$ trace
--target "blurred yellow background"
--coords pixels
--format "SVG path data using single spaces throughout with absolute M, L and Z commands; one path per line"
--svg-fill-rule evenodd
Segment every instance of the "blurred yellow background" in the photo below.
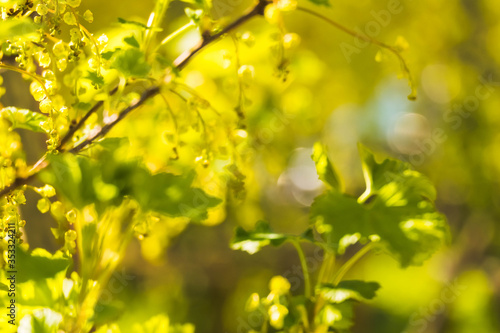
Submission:
M 259 219 L 268 220 L 277 231 L 300 232 L 308 225 L 308 204 L 321 191 L 310 155 L 312 144 L 320 139 L 328 146 L 331 158 L 345 178 L 348 193 L 360 195 L 364 185 L 356 144 L 360 141 L 374 150 L 409 162 L 419 171 L 430 177 L 438 189 L 438 208 L 448 217 L 453 236 L 452 243 L 421 267 L 401 270 L 391 257 L 377 253 L 369 255 L 349 273 L 351 277 L 380 282 L 382 288 L 372 304 L 358 306 L 353 332 L 412 332 L 489 333 L 500 332 L 500 5 L 497 0 L 378 0 L 336 1 L 327 9 L 299 0 L 299 5 L 321 13 L 349 28 L 391 45 L 406 40 L 409 47 L 404 53 L 418 88 L 417 101 L 407 100 L 410 89 L 395 56 L 373 45 L 367 45 L 304 12 L 292 11 L 285 16 L 287 32 L 300 35 L 300 44 L 291 51 L 286 81 L 277 75 L 272 47 L 277 29 L 259 17 L 238 29 L 239 33 L 251 32 L 256 43 L 239 46 L 240 62 L 255 68 L 255 77 L 245 92 L 249 101 L 245 107 L 248 135 L 254 140 L 255 162 L 247 180 L 247 200 L 229 206 L 224 222 L 215 226 L 190 225 L 176 237 L 180 230 L 158 231 L 147 247 L 151 260 L 144 259 L 137 240 L 129 249 L 123 266 L 127 274 L 133 277 L 128 287 L 113 296 L 114 302 L 126 303 L 125 314 L 118 322 L 123 327 L 155 313 L 167 312 L 173 322 L 192 322 L 197 333 L 220 332 L 245 332 L 250 319 L 243 309 L 251 292 L 266 293 L 269 278 L 276 275 L 300 279 L 299 261 L 292 247 L 268 248 L 252 256 L 230 250 L 228 243 L 235 225 L 249 227 Z M 234 108 L 237 85 L 235 68 L 229 64 L 235 61 L 233 41 L 228 36 L 197 55 L 182 74 L 183 80 L 218 111 Z M 119 17 L 145 23 L 154 5 L 153 1 L 110 0 L 106 1 L 87 0 L 80 8 L 92 10 L 95 20 L 88 28 L 97 36 L 105 31 L 111 39 Z M 27 231 L 31 246 L 57 249 L 47 226 L 54 222 L 36 211 L 34 204 L 25 209 L 25 219 L 34 222 Z M 214 17 L 234 18 L 253 3 L 245 0 L 217 0 L 214 4 Z M 143 113 L 136 112 L 114 134 L 129 133 L 132 139 L 143 140 L 132 130 L 140 120 L 159 136 L 164 131 Z M 189 21 L 184 14 L 185 3 L 175 2 L 168 11 L 164 26 L 165 35 Z M 198 40 L 198 33 L 194 30 L 182 35 L 171 49 L 172 59 Z M 44 150 L 44 138 L 23 138 L 29 161 L 34 161 Z M 24 105 L 28 91 L 20 91 L 2 98 L 3 105 Z M 156 160 L 154 134 L 145 151 L 145 158 L 154 164 Z M 6 83 L 23 85 L 12 75 L 6 74 Z M 306 255 L 314 259 L 315 255 L 310 248 Z M 164 256 L 161 251 L 167 244 L 169 248 Z

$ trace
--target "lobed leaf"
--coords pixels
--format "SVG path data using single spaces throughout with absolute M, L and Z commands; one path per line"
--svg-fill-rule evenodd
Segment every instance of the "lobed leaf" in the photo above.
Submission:
M 200 189 L 192 187 L 195 176 L 194 171 L 181 175 L 176 175 L 165 173 L 160 173 L 153 175 L 136 161 L 118 161 L 110 151 L 103 151 L 98 161 L 93 161 L 87 157 L 68 154 L 58 155 L 50 155 L 51 170 L 42 173 L 42 179 L 53 186 L 76 207 L 80 209 L 87 205 L 94 203 L 99 211 L 110 205 L 119 206 L 125 196 L 131 197 L 137 201 L 145 211 L 154 211 L 172 217 L 187 217 L 194 221 L 198 222 L 207 218 L 207 210 L 219 204 L 221 200 L 217 198 L 210 196 Z M 109 140 L 102 144 L 114 146 L 120 143 L 120 140 Z
M 118 70 L 122 74 L 126 77 L 145 78 L 147 77 L 152 67 L 146 62 L 145 56 L 143 52 L 136 48 L 127 49 L 116 51 L 110 59 L 111 63 L 111 68 Z
M 401 161 L 388 158 L 377 164 L 373 153 L 361 144 L 358 144 L 366 186 L 366 190 L 361 196 L 359 200 L 363 202 L 373 195 L 379 194 L 382 189 L 392 183 L 398 191 L 406 192 L 410 189 L 416 194 L 420 195 L 433 202 L 436 198 L 436 191 L 430 180 L 418 172 L 411 170 L 410 165 Z
M 119 23 L 125 25 L 132 25 L 140 28 L 145 30 L 149 29 L 146 24 L 139 22 L 135 21 L 127 20 L 123 18 L 119 17 L 118 20 Z
M 334 167 L 327 155 L 326 149 L 323 145 L 318 142 L 314 145 L 313 150 L 312 158 L 315 163 L 317 172 L 320 180 L 322 180 L 325 184 L 330 186 L 330 187 L 339 191 L 342 191 L 343 186 L 341 180 Z
M 323 228 L 327 236 L 327 240 L 341 251 L 344 237 L 355 235 L 365 239 L 375 234 L 382 240 L 382 244 L 393 254 L 403 267 L 410 265 L 418 265 L 428 258 L 445 242 L 449 240 L 449 230 L 445 217 L 436 210 L 433 204 L 436 194 L 434 187 L 426 177 L 415 171 L 411 170 L 408 164 L 396 160 L 386 159 L 379 163 L 368 149 L 360 145 L 360 152 L 367 189 L 364 194 L 357 200 L 347 195 L 331 190 L 316 198 L 311 208 L 311 215 L 313 222 L 326 224 L 330 228 Z
M 26 38 L 35 41 L 39 38 L 37 32 L 38 26 L 30 18 L 26 17 L 20 18 L 9 18 L 4 20 L 0 20 L 0 41 L 11 40 L 13 37 L 18 38 Z
M 84 78 L 90 80 L 95 87 L 100 88 L 104 85 L 104 80 L 103 76 L 91 71 L 87 71 L 86 76 L 85 74 Z
M 30 315 L 24 316 L 20 322 L 19 332 L 33 332 L 48 333 L 57 332 L 59 327 L 63 320 L 63 315 L 49 308 L 35 309 Z
M 4 107 L 0 112 L 1 117 L 5 119 L 11 123 L 11 130 L 17 128 L 26 129 L 35 132 L 39 132 L 44 133 L 46 132 L 42 127 L 43 122 L 47 121 L 49 119 L 46 115 L 25 109 L 19 109 L 15 107 Z
M 236 228 L 234 236 L 230 243 L 231 248 L 235 250 L 241 250 L 253 254 L 259 251 L 263 247 L 268 245 L 279 246 L 289 238 L 284 234 L 274 233 L 267 222 L 263 221 L 258 221 L 253 231 L 247 231 L 240 227 Z
M 70 260 L 64 257 L 60 251 L 53 255 L 44 249 L 38 248 L 30 252 L 26 251 L 19 246 L 16 251 L 17 265 L 22 268 L 17 272 L 16 281 L 19 283 L 25 282 L 31 280 L 37 281 L 49 278 L 53 278 L 57 273 L 65 271 L 70 266 Z
M 317 288 L 316 292 L 331 303 L 341 303 L 347 300 L 351 300 L 364 301 L 373 299 L 376 295 L 377 290 L 381 287 L 377 282 L 370 282 L 359 280 L 344 280 L 335 286 L 331 284 L 320 284 Z
M 138 41 L 137 40 L 134 35 L 130 35 L 132 36 L 125 37 L 123 40 L 125 43 L 131 46 L 136 48 L 140 48 L 140 45 Z
M 347 333 L 354 323 L 353 321 L 354 315 L 353 306 L 355 302 L 348 300 L 341 303 L 335 304 L 330 303 L 324 306 L 320 312 L 318 316 L 319 322 L 325 326 L 333 328 L 337 332 Z M 327 332 L 326 328 L 324 331 Z

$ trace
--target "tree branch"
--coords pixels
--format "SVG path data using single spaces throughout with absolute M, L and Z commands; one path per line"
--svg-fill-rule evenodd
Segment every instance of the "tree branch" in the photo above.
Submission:
M 118 117 L 112 122 L 102 127 L 101 130 L 92 137 L 86 140 L 69 150 L 67 151 L 73 153 L 77 153 L 97 139 L 108 133 L 115 125 L 126 117 L 129 113 L 137 108 L 146 102 L 150 98 L 158 94 L 160 90 L 160 86 L 154 86 L 149 88 L 142 94 L 140 99 L 134 103 L 129 106 L 121 112 L 120 112 Z
M 73 136 L 84 124 L 89 117 L 94 113 L 103 105 L 103 101 L 99 101 L 84 115 L 76 125 L 72 126 L 70 126 L 70 128 L 63 138 L 62 138 L 60 143 L 57 148 L 58 151 L 64 151 L 63 148 L 64 146 Z M 118 90 L 118 86 L 109 92 L 110 96 L 114 95 L 117 91 Z
M 263 0 L 259 0 L 259 2 L 250 10 L 248 12 L 231 23 L 219 32 L 213 35 L 210 35 L 202 39 L 199 44 L 190 50 L 185 52 L 178 57 L 174 60 L 174 64 L 180 71 L 187 65 L 191 58 L 209 44 L 217 40 L 224 35 L 238 27 L 246 22 L 255 16 L 263 15 L 265 7 L 272 1 Z
M 103 105 L 102 101 L 97 102 L 80 120 L 73 128 L 72 126 L 62 139 L 57 149 L 62 153 L 66 152 L 77 153 L 96 140 L 106 134 L 119 122 L 125 118 L 128 114 L 142 105 L 149 99 L 157 95 L 160 91 L 160 85 L 156 85 L 149 88 L 143 93 L 138 101 L 121 111 L 116 120 L 102 127 L 100 131 L 91 138 L 87 139 L 73 148 L 67 150 L 63 147 L 84 124 L 89 117 L 94 113 Z M 174 60 L 174 64 L 179 71 L 185 68 L 189 61 L 206 46 L 216 41 L 229 32 L 237 28 L 251 19 L 256 16 L 263 15 L 265 7 L 271 2 L 267 0 L 259 0 L 259 2 L 246 13 L 234 21 L 217 33 L 213 35 L 204 36 L 201 42 L 196 46 L 190 50 L 183 53 Z M 35 178 L 38 173 L 49 165 L 43 156 L 35 165 L 37 166 L 31 175 L 27 177 L 17 177 L 14 182 L 0 191 L 0 197 L 5 196 L 19 187 L 29 183 Z M 115 88 L 110 93 L 111 96 L 118 90 Z

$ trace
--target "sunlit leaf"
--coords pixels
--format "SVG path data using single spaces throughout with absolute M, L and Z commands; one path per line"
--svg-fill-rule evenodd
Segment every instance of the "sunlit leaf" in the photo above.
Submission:
M 387 158 L 380 163 L 376 162 L 375 157 L 368 149 L 361 144 L 358 144 L 366 186 L 366 190 L 361 196 L 359 200 L 363 201 L 367 200 L 370 196 L 377 194 L 384 187 L 390 184 L 394 185 L 397 190 L 407 193 L 411 190 L 416 195 L 420 195 L 432 201 L 436 200 L 436 191 L 430 180 L 418 172 L 411 170 L 410 165 L 401 161 Z
M 17 266 L 23 268 L 18 271 L 16 278 L 19 283 L 25 282 L 31 280 L 37 281 L 49 278 L 53 278 L 58 273 L 67 269 L 70 263 L 68 258 L 63 257 L 62 253 L 58 252 L 53 255 L 41 248 L 38 248 L 30 252 L 27 252 L 21 248 L 18 247 L 16 252 L 17 258 Z
M 313 148 L 312 158 L 315 163 L 317 172 L 320 180 L 321 180 L 326 184 L 337 190 L 342 191 L 342 182 L 333 165 L 328 158 L 326 150 L 324 146 L 320 143 L 316 143 Z
M 34 41 L 38 39 L 36 32 L 38 27 L 32 20 L 27 17 L 23 17 L 21 18 L 11 18 L 4 20 L 0 20 L 0 41 L 11 40 L 13 37 L 18 38 L 26 38 Z
M 94 72 L 88 71 L 85 77 L 87 79 L 91 81 L 95 86 L 99 88 L 103 86 L 104 84 L 104 78 L 100 75 Z
M 139 43 L 135 37 L 136 36 L 131 35 L 131 36 L 126 37 L 122 40 L 126 43 L 131 46 L 136 48 L 140 48 L 140 44 Z
M 9 289 L 9 287 L 5 284 L 0 282 L 0 291 L 8 291 Z
M 153 175 L 136 161 L 123 162 L 116 160 L 113 154 L 104 150 L 99 161 L 94 161 L 86 157 L 68 154 L 48 156 L 52 166 L 51 170 L 44 173 L 42 177 L 46 182 L 51 184 L 78 208 L 94 203 L 99 210 L 109 205 L 119 206 L 126 195 L 135 199 L 145 211 L 153 211 L 173 217 L 185 216 L 196 222 L 206 219 L 208 209 L 219 204 L 221 200 L 208 195 L 202 190 L 191 186 L 195 176 L 195 172 L 188 172 L 184 175 L 176 175 L 164 173 L 160 173 Z
M 271 245 L 278 246 L 282 244 L 287 239 L 286 235 L 273 232 L 268 223 L 263 221 L 258 221 L 253 231 L 247 231 L 240 227 L 237 227 L 233 238 L 231 241 L 231 248 L 236 250 L 240 250 L 253 254 L 259 251 L 263 247 L 267 245 Z
M 136 48 L 130 48 L 132 49 L 121 50 L 114 53 L 111 59 L 111 68 L 118 70 L 122 74 L 126 77 L 130 77 L 143 78 L 147 77 L 152 67 L 147 63 L 143 52 Z
M 354 305 L 352 301 L 347 300 L 341 303 L 335 304 L 329 303 L 324 306 L 320 312 L 318 316 L 320 323 L 332 328 L 340 332 L 350 332 L 348 331 L 354 324 L 353 320 L 354 316 L 353 305 Z
M 37 309 L 30 315 L 23 317 L 20 323 L 19 332 L 33 332 L 48 333 L 57 332 L 58 328 L 60 324 L 63 320 L 63 316 L 59 313 L 49 308 L 44 308 L 42 309 Z
M 449 232 L 445 217 L 436 210 L 432 202 L 435 198 L 435 189 L 427 178 L 415 171 L 411 170 L 407 164 L 399 161 L 387 159 L 379 163 L 370 151 L 360 145 L 360 150 L 367 189 L 363 195 L 357 200 L 347 195 L 334 191 L 329 191 L 315 199 L 311 209 L 311 215 L 315 223 L 323 223 L 329 226 L 325 231 L 327 241 L 333 243 L 334 247 L 342 248 L 340 241 L 343 237 L 356 234 L 365 239 L 372 235 L 378 235 L 386 247 L 403 266 L 420 264 L 441 247 L 449 239 Z
M 125 24 L 132 25 L 138 27 L 145 29 L 145 30 L 149 28 L 144 24 L 140 22 L 135 21 L 127 20 L 123 18 L 119 17 L 118 20 L 119 23 L 121 24 Z
M 46 115 L 25 109 L 20 109 L 13 107 L 4 107 L 0 112 L 1 117 L 7 120 L 11 123 L 11 129 L 21 128 L 22 129 L 26 129 L 31 131 L 45 133 L 46 131 L 42 127 L 43 122 L 47 121 L 49 119 Z
M 329 284 L 323 284 L 317 287 L 317 293 L 321 293 L 322 297 L 323 297 L 330 302 L 335 303 L 341 303 L 347 300 L 353 300 L 362 301 L 369 300 L 373 299 L 376 295 L 377 290 L 381 287 L 377 282 L 370 282 L 359 280 L 346 280 L 341 282 L 336 286 Z

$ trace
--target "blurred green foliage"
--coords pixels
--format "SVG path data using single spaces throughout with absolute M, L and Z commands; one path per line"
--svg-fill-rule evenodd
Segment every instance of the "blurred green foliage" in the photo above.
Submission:
M 313 281 L 340 270 L 345 280 L 321 284 L 311 292 L 324 296 L 326 304 L 318 313 L 318 320 L 339 331 L 352 327 L 352 332 L 500 332 L 500 202 L 499 69 L 500 5 L 496 0 L 408 0 L 336 1 L 325 7 L 323 1 L 299 1 L 297 6 L 317 12 L 359 35 L 354 36 L 283 1 L 279 13 L 270 9 L 199 52 L 179 74 L 172 60 L 198 44 L 206 31 L 218 32 L 254 4 L 244 0 L 184 1 L 66 1 L 35 1 L 31 9 L 22 1 L 1 1 L 0 40 L 2 44 L 0 146 L 0 189 L 31 172 L 29 167 L 48 150 L 50 166 L 34 184 L 1 199 L 2 224 L 16 220 L 18 236 L 35 251 L 27 252 L 25 243 L 17 251 L 20 332 L 90 331 L 96 322 L 99 332 L 245 332 L 259 328 L 268 316 L 270 333 L 308 321 L 306 309 L 311 307 L 301 266 L 305 262 Z M 104 110 L 93 114 L 67 145 L 77 145 L 117 119 L 119 111 L 137 102 L 152 83 L 163 82 L 166 88 L 114 126 L 104 139 L 75 155 L 56 153 L 57 145 L 68 129 L 100 100 Z M 31 16 L 50 15 L 64 6 L 73 16 L 64 16 L 60 35 L 54 22 L 46 21 L 55 31 L 42 42 L 51 48 L 42 48 Z M 362 35 L 391 46 L 405 58 L 418 91 L 417 101 L 409 101 L 408 75 L 395 53 L 358 37 Z M 314 225 L 337 255 L 327 268 L 319 267 L 331 249 L 319 246 L 310 228 Z M 367 242 L 381 240 L 386 247 L 356 258 Z M 365 147 L 358 158 L 358 142 L 398 159 L 377 159 Z M 24 58 L 25 45 L 8 48 L 6 42 L 27 41 L 34 58 Z M 9 8 L 22 8 L 17 21 L 6 19 Z M 1 316 L 0 327 L 14 331 Z M 1 308 L 10 300 L 2 293 Z M 2 271 L 1 282 L 6 284 L 7 273 Z M 231 248 L 256 253 L 251 256 Z

